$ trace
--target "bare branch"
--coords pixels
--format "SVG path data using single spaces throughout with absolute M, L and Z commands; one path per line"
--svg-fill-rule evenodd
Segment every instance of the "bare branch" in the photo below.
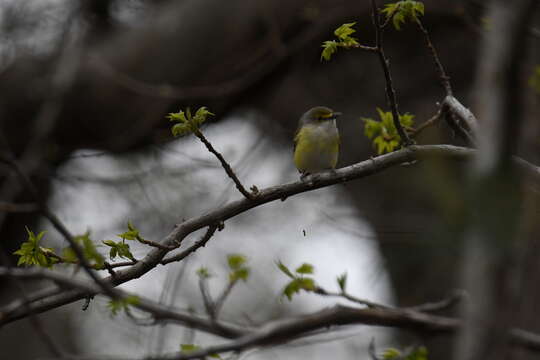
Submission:
M 370 308 L 392 309 L 392 307 L 377 303 L 365 299 L 361 299 L 354 296 L 345 292 L 330 292 L 318 286 L 313 292 L 320 295 L 324 296 L 339 297 L 343 298 L 357 304 L 364 305 Z
M 205 246 L 206 244 L 214 234 L 218 227 L 217 225 L 210 225 L 207 230 L 205 234 L 202 236 L 200 240 L 195 243 L 187 249 L 176 255 L 171 256 L 162 260 L 160 263 L 163 265 L 165 265 L 172 262 L 181 261 L 192 253 L 196 251 L 200 248 Z
M 390 106 L 393 117 L 393 121 L 403 144 L 407 146 L 413 143 L 403 128 L 400 122 L 395 92 L 389 66 L 389 61 L 386 57 L 383 46 L 383 29 L 380 22 L 380 15 L 379 10 L 376 4 L 376 0 L 371 0 L 372 8 L 372 17 L 375 30 L 375 45 L 380 62 L 383 70 L 386 83 L 386 94 L 388 102 Z
M 193 133 L 201 140 L 201 142 L 205 145 L 209 152 L 213 154 L 219 160 L 227 175 L 231 178 L 242 195 L 248 199 L 254 199 L 256 196 L 256 192 L 251 193 L 246 190 L 236 175 L 233 171 L 231 167 L 224 158 L 212 145 L 206 138 L 200 130 L 198 130 Z
M 426 129 L 439 121 L 442 115 L 442 111 L 440 108 L 439 111 L 433 116 L 429 119 L 427 120 L 419 126 L 413 129 L 409 133 L 412 138 L 414 138 L 424 131 Z
M 442 334 L 454 334 L 461 328 L 462 324 L 460 320 L 401 309 L 360 309 L 337 305 L 331 308 L 305 315 L 270 322 L 245 335 L 226 343 L 187 353 L 173 353 L 144 357 L 145 360 L 157 359 L 164 360 L 182 360 L 202 358 L 214 354 L 244 351 L 254 347 L 271 345 L 277 342 L 283 343 L 292 341 L 300 337 L 305 337 L 320 329 L 326 329 L 330 327 L 356 324 L 371 325 L 400 328 L 420 333 L 427 333 L 431 335 Z M 536 351 L 540 351 L 540 336 L 520 329 L 512 329 L 509 335 L 514 346 Z M 124 357 L 106 357 L 106 359 L 117 360 L 129 359 Z
M 467 293 L 462 290 L 455 290 L 451 295 L 446 298 L 436 302 L 426 303 L 406 308 L 406 309 L 423 312 L 435 312 L 448 309 L 460 303 L 464 299 L 468 297 Z
M 215 318 L 217 318 L 226 300 L 230 294 L 235 285 L 238 283 L 238 279 L 234 279 L 234 280 L 228 282 L 221 294 L 216 300 L 214 304 L 214 314 Z
M 200 275 L 198 283 L 200 291 L 205 309 L 209 317 L 213 320 L 215 320 L 215 306 L 211 296 L 209 292 L 208 285 L 207 277 L 201 276 Z
M 440 60 L 437 52 L 431 40 L 429 33 L 421 21 L 417 18 L 416 23 L 424 35 L 425 41 L 426 39 L 426 44 L 428 48 L 435 63 L 439 76 L 442 85 L 445 90 L 447 96 L 452 96 L 453 94 L 450 82 L 450 77 L 446 73 L 442 64 Z
M 226 338 L 234 338 L 244 335 L 249 329 L 208 320 L 191 314 L 186 314 L 177 309 L 160 304 L 123 290 L 118 289 L 114 289 L 114 299 L 124 299 L 128 297 L 135 297 L 139 300 L 131 306 L 135 307 L 150 314 L 158 321 L 174 322 Z M 105 291 L 94 283 L 67 276 L 57 272 L 45 269 L 34 268 L 22 269 L 12 269 L 4 267 L 0 267 L 0 276 L 10 276 L 25 279 L 48 279 L 64 287 L 82 290 L 85 294 L 102 294 L 110 297 Z M 10 314 L 0 313 L 0 323 Z M 34 310 L 36 304 L 30 306 Z M 30 305 L 26 304 L 25 307 Z

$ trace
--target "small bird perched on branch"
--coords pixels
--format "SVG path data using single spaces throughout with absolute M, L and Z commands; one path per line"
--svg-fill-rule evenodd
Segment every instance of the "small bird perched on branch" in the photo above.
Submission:
M 342 114 L 329 108 L 322 106 L 317 106 L 309 110 L 302 115 L 300 119 L 299 124 L 294 140 L 294 162 L 303 179 L 308 175 L 325 170 L 334 169 L 337 163 L 339 152 L 339 144 L 340 142 L 338 129 L 336 125 L 336 118 Z

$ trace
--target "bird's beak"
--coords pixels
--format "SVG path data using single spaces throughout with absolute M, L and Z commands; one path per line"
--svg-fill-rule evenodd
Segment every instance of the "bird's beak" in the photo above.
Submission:
M 332 117 L 333 119 L 337 119 L 338 117 L 342 115 L 342 113 L 340 112 L 333 112 Z

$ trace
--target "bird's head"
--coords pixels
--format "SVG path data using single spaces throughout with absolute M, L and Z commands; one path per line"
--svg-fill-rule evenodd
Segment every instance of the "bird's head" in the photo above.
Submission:
M 335 120 L 342 113 L 335 112 L 331 109 L 327 107 L 321 106 L 317 106 L 310 109 L 302 115 L 301 120 L 302 124 L 318 123 L 331 120 Z

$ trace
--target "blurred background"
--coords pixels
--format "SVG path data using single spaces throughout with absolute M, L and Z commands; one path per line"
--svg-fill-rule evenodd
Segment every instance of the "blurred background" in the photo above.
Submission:
M 320 62 L 321 42 L 332 39 L 334 29 L 343 23 L 356 21 L 357 37 L 362 45 L 373 45 L 370 1 L 346 0 L 251 1 L 187 0 L 0 0 L 0 120 L 3 150 L 10 149 L 37 186 L 40 194 L 74 234 L 90 230 L 94 240 L 110 239 L 123 232 L 130 219 L 148 239 L 161 239 L 181 219 L 196 216 L 241 196 L 218 163 L 193 136 L 173 140 L 166 115 L 181 108 L 207 106 L 216 116 L 202 128 L 210 142 L 225 156 L 244 185 L 265 187 L 299 179 L 292 162 L 292 140 L 300 114 L 318 104 L 344 113 L 338 123 L 342 138 L 339 168 L 375 156 L 375 150 L 364 135 L 362 117 L 377 118 L 376 106 L 388 110 L 381 67 L 375 55 L 359 50 L 339 51 L 330 62 Z M 207 246 L 183 262 L 158 268 L 124 288 L 200 314 L 204 312 L 194 271 L 205 265 L 214 274 L 209 289 L 217 294 L 226 282 L 226 254 L 244 253 L 254 273 L 248 282 L 237 287 L 222 312 L 224 318 L 251 323 L 319 309 L 337 302 L 306 293 L 288 303 L 278 296 L 287 279 L 274 266 L 278 259 L 293 267 L 307 261 L 316 267 L 315 279 L 325 288 L 336 289 L 336 277 L 347 271 L 351 294 L 383 303 L 405 306 L 441 299 L 458 287 L 464 165 L 439 160 L 393 169 L 367 178 L 303 194 L 257 208 L 227 222 Z M 80 302 L 41 315 L 48 333 L 68 351 L 83 354 L 132 354 L 136 356 L 178 350 L 179 343 L 213 344 L 216 338 L 174 326 L 141 327 L 125 316 L 111 320 L 105 300 L 97 298 L 85 313 Z M 485 24 L 482 0 L 425 0 L 425 24 L 445 66 L 457 98 L 470 108 L 479 46 Z M 399 31 L 389 28 L 384 37 L 401 113 L 412 112 L 418 125 L 435 114 L 445 95 L 420 32 L 411 25 Z M 380 346 L 427 345 L 433 359 L 450 359 L 452 338 L 423 338 L 404 332 L 354 326 L 301 343 L 242 355 L 254 358 L 308 357 L 345 359 L 368 358 L 367 346 L 373 337 Z M 65 246 L 60 235 L 34 212 L 0 212 L 1 249 L 10 256 L 26 238 L 25 225 L 36 231 L 47 230 L 44 245 L 57 248 Z M 23 335 L 33 331 L 25 319 L 0 328 L 0 346 L 11 359 L 33 359 L 48 352 L 38 337 Z M 536 164 L 540 161 L 540 134 L 535 95 L 532 90 L 519 154 Z M 1 167 L 0 200 L 25 204 L 34 201 L 8 167 Z M 417 142 L 464 144 L 442 123 L 423 132 Z M 539 330 L 540 323 L 530 316 L 538 295 L 532 288 L 522 310 L 523 323 L 531 330 Z M 0 303 L 7 303 L 19 295 L 7 282 L 0 282 Z M 531 72 L 538 57 L 538 38 L 531 35 Z M 539 246 L 531 246 L 531 277 L 540 276 L 535 261 Z M 144 254 L 147 247 L 134 248 L 136 258 Z M 538 210 L 531 204 L 532 222 L 538 219 Z M 17 342 L 24 336 L 27 347 Z

